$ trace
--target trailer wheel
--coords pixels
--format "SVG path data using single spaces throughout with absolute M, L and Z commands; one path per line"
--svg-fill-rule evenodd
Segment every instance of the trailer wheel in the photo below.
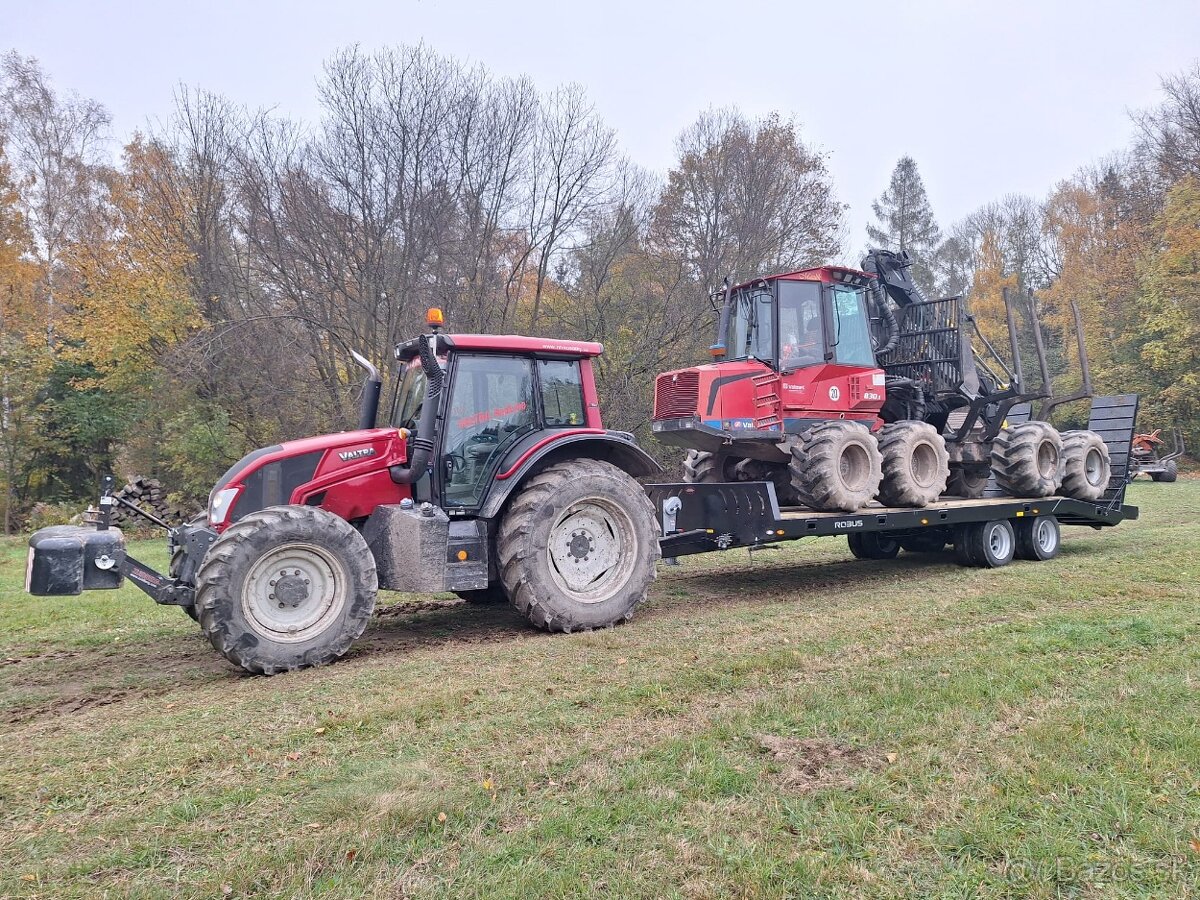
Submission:
M 997 568 L 1007 565 L 1014 557 L 1016 546 L 1016 538 L 1011 524 L 1005 519 L 977 523 L 969 527 L 965 534 L 967 547 L 973 565 L 985 568 Z
M 906 536 L 899 539 L 899 546 L 905 551 L 911 553 L 940 553 L 945 549 L 947 542 L 946 534 L 939 529 L 931 532 Z
M 810 428 L 792 445 L 790 467 L 792 484 L 801 503 L 815 510 L 854 512 L 870 502 L 878 492 L 882 476 L 882 458 L 875 438 L 865 426 L 842 420 L 818 423 Z
M 1039 516 L 1034 518 L 1018 520 L 1015 525 L 1016 545 L 1015 557 L 1025 560 L 1041 561 L 1050 559 L 1058 555 L 1061 545 L 1061 529 L 1055 516 Z
M 978 542 L 978 538 L 974 533 L 979 527 L 979 523 L 971 523 L 963 525 L 956 526 L 954 530 L 954 550 L 957 563 L 963 566 L 970 567 L 978 565 L 973 551 Z
M 896 538 L 875 532 L 852 532 L 847 535 L 849 548 L 853 556 L 859 559 L 879 560 L 892 559 L 898 555 L 901 545 Z
M 882 459 L 882 476 L 878 498 L 884 506 L 923 507 L 937 500 L 946 489 L 949 476 L 949 458 L 944 439 L 931 424 L 918 421 L 901 421 L 885 425 L 879 435 L 878 444 Z
M 993 442 L 992 465 L 999 486 L 1011 496 L 1021 498 L 1035 498 L 1053 495 L 1060 489 L 1063 473 L 1062 440 L 1057 430 L 1045 422 L 1031 421 L 1001 430 Z
M 252 513 L 226 529 L 210 549 L 197 575 L 197 601 L 202 629 L 215 648 L 236 665 L 249 672 L 268 675 L 328 663 L 343 655 L 362 633 L 374 609 L 377 587 L 376 564 L 361 534 L 342 518 L 314 506 L 279 506 Z
M 537 627 L 563 632 L 608 627 L 630 619 L 637 604 L 645 600 L 661 554 L 654 508 L 642 487 L 624 471 L 606 462 L 586 458 L 556 464 L 535 475 L 522 489 L 503 518 L 497 537 L 497 556 L 504 587 L 515 608 Z
M 951 468 L 945 493 L 949 495 L 966 499 L 979 499 L 983 497 L 990 477 L 990 469 L 974 467 L 970 468 L 958 466 Z
M 1072 498 L 1088 501 L 1099 499 L 1108 487 L 1111 472 L 1109 449 L 1101 437 L 1093 431 L 1083 430 L 1062 432 L 1063 471 L 1062 494 Z

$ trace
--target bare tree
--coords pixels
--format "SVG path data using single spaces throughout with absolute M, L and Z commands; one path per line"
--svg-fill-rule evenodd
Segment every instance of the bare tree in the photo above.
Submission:
M 1145 147 L 1153 156 L 1163 176 L 1172 182 L 1186 176 L 1200 177 L 1200 62 L 1196 62 L 1188 71 L 1165 77 L 1160 81 L 1165 100 L 1155 108 L 1131 114 L 1140 131 Z

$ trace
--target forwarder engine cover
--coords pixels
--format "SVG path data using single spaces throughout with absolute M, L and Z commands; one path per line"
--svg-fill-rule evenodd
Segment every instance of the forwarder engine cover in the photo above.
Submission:
M 65 525 L 42 528 L 30 537 L 25 591 L 34 596 L 75 596 L 86 590 L 118 589 L 122 584 L 121 566 L 125 553 L 124 537 L 120 529 L 112 528 L 102 531 L 88 527 Z

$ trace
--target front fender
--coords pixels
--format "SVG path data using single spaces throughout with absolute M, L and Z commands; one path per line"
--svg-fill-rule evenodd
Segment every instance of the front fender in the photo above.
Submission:
M 608 461 L 633 477 L 658 475 L 664 471 L 660 464 L 637 444 L 630 433 L 597 429 L 571 429 L 547 434 L 543 432 L 517 444 L 505 455 L 480 509 L 479 517 L 488 519 L 497 517 L 506 502 L 529 476 L 563 459 L 586 458 Z

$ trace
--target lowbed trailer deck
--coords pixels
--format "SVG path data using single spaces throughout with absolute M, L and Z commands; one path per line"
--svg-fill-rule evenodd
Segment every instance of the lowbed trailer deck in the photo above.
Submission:
M 958 558 L 966 564 L 987 566 L 1004 565 L 1015 554 L 1028 558 L 1048 558 L 1057 552 L 1057 525 L 1108 527 L 1138 516 L 1138 509 L 1124 502 L 1132 437 L 1138 402 L 1136 394 L 1094 398 L 1088 427 L 1102 436 L 1109 450 L 1112 477 L 1104 495 L 1094 502 L 1054 496 L 1032 500 L 993 495 L 977 499 L 945 499 L 922 508 L 894 508 L 873 503 L 854 513 L 818 512 L 806 508 L 780 507 L 771 482 L 657 484 L 646 487 L 662 525 L 662 553 L 667 558 L 741 547 L 758 547 L 808 537 L 847 535 L 856 556 L 890 558 L 906 543 L 928 549 L 974 542 L 981 546 L 963 549 Z M 1053 541 L 1037 552 L 1036 522 L 1054 522 Z M 996 534 L 995 523 L 1009 522 L 1011 547 L 1004 548 L 1004 534 Z M 982 552 L 989 541 L 999 553 Z

